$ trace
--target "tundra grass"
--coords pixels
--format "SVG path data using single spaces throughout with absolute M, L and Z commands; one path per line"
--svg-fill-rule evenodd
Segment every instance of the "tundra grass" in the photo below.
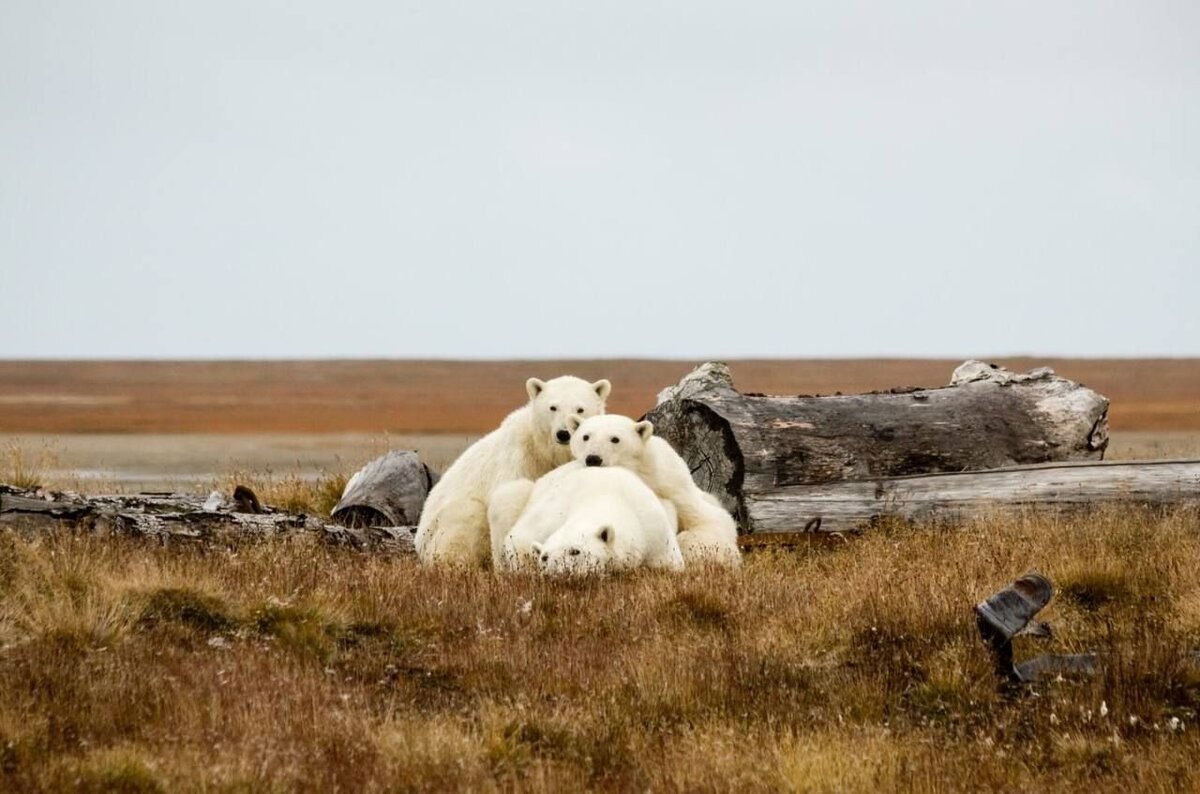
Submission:
M 1200 668 L 1190 660 L 1200 645 L 1200 520 L 1195 511 L 1110 510 L 1072 518 L 1031 515 L 982 520 L 954 528 L 885 527 L 862 537 L 752 552 L 740 571 L 703 570 L 568 581 L 422 568 L 411 558 L 369 556 L 296 538 L 221 548 L 171 548 L 133 540 L 16 528 L 0 534 L 0 790 L 188 791 L 653 790 L 723 791 L 1200 790 Z M 1043 614 L 1056 628 L 1051 642 L 1018 639 L 1017 658 L 1043 652 L 1099 652 L 1105 664 L 1096 678 L 1054 680 L 1013 691 L 999 688 L 973 622 L 972 605 L 1029 569 L 1053 580 L 1058 594 Z

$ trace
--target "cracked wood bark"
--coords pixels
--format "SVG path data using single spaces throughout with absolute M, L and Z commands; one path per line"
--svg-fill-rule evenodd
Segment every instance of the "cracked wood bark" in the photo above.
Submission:
M 955 369 L 950 386 L 931 389 L 903 388 L 879 393 L 820 397 L 741 394 L 735 390 L 726 365 L 706 363 L 659 395 L 659 403 L 646 416 L 689 464 L 699 486 L 718 497 L 746 532 L 759 530 L 759 504 L 784 488 L 929 473 L 992 469 L 1016 465 L 1075 460 L 1100 460 L 1107 445 L 1107 399 L 1044 368 L 1022 375 L 972 360 Z M 792 529 L 799 530 L 806 521 L 797 516 Z
M 145 537 L 173 543 L 221 543 L 308 533 L 330 542 L 348 545 L 367 551 L 393 553 L 413 553 L 412 537 L 415 527 L 403 526 L 361 527 L 353 528 L 325 522 L 313 516 L 272 511 L 257 513 L 238 512 L 235 500 L 220 499 L 216 508 L 205 497 L 188 494 L 149 494 L 83 497 L 70 493 L 24 491 L 0 484 L 0 526 L 28 530 L 63 525 L 101 535 L 120 534 Z
M 807 525 L 817 532 L 860 531 L 887 517 L 916 522 L 955 521 L 1030 508 L 1077 509 L 1114 502 L 1200 506 L 1200 460 L 1090 463 L 1063 463 L 969 472 L 946 473 L 861 481 L 788 486 L 754 496 L 749 502 L 755 533 L 792 533 Z

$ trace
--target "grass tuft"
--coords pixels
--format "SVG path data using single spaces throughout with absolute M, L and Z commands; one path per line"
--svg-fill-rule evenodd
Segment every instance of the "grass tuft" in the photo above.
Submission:
M 159 794 L 166 791 L 153 772 L 146 764 L 134 755 L 118 751 L 107 751 L 87 759 L 79 767 L 70 783 L 73 791 L 100 794 Z
M 163 622 L 173 622 L 205 632 L 217 632 L 226 631 L 236 626 L 236 621 L 229 613 L 225 604 L 214 596 L 185 588 L 159 588 L 145 595 L 145 604 L 140 612 L 139 624 L 145 627 L 152 627 Z
M 256 630 L 261 634 L 277 641 L 280 646 L 304 658 L 312 658 L 324 663 L 331 660 L 336 650 L 339 628 L 314 608 L 268 603 L 255 611 L 253 620 Z
M 2 459 L 3 466 L 0 470 L 0 482 L 25 490 L 35 490 L 45 486 L 50 470 L 54 468 L 58 459 L 58 454 L 54 445 L 44 440 L 40 449 L 35 452 L 17 441 L 9 441 L 4 447 Z
M 1096 611 L 1111 605 L 1127 605 L 1134 600 L 1134 592 L 1126 575 L 1105 570 L 1091 571 L 1086 570 L 1075 573 L 1057 585 L 1059 596 L 1085 610 Z
M 668 610 L 692 625 L 723 631 L 730 628 L 732 619 L 727 605 L 712 594 L 702 591 L 691 590 L 680 593 L 668 602 Z

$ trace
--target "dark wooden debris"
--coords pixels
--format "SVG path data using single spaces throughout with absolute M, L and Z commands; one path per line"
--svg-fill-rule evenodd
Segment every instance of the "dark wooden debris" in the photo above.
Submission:
M 1029 684 L 1054 676 L 1094 676 L 1100 671 L 1104 660 L 1095 653 L 1071 654 L 1043 654 L 1015 664 L 1012 641 L 1015 636 L 1029 635 L 1044 638 L 1052 637 L 1050 625 L 1032 620 L 1048 603 L 1053 595 L 1053 586 L 1047 578 L 1037 573 L 1028 573 L 978 604 L 974 609 L 978 631 L 991 654 L 996 675 L 1003 685 Z M 1192 654 L 1187 661 L 1200 666 L 1200 654 Z
M 234 505 L 234 512 L 262 514 L 263 510 L 257 496 L 252 489 L 243 485 L 237 485 L 234 490 L 232 498 Z

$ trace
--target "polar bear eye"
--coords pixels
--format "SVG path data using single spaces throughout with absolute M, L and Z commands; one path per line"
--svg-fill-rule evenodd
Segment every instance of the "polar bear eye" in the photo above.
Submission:
M 584 409 L 582 407 L 578 407 L 580 408 L 577 408 L 577 414 L 582 414 L 584 413 Z
M 620 441 L 619 437 L 612 437 L 610 441 L 614 444 L 618 444 Z
M 581 553 L 580 549 L 576 548 L 572 548 L 568 553 L 572 556 L 577 556 Z
M 552 405 L 551 407 L 550 405 L 550 411 L 554 412 L 557 411 L 557 406 Z
M 589 435 L 584 435 L 582 438 L 583 441 L 588 441 L 590 437 Z

